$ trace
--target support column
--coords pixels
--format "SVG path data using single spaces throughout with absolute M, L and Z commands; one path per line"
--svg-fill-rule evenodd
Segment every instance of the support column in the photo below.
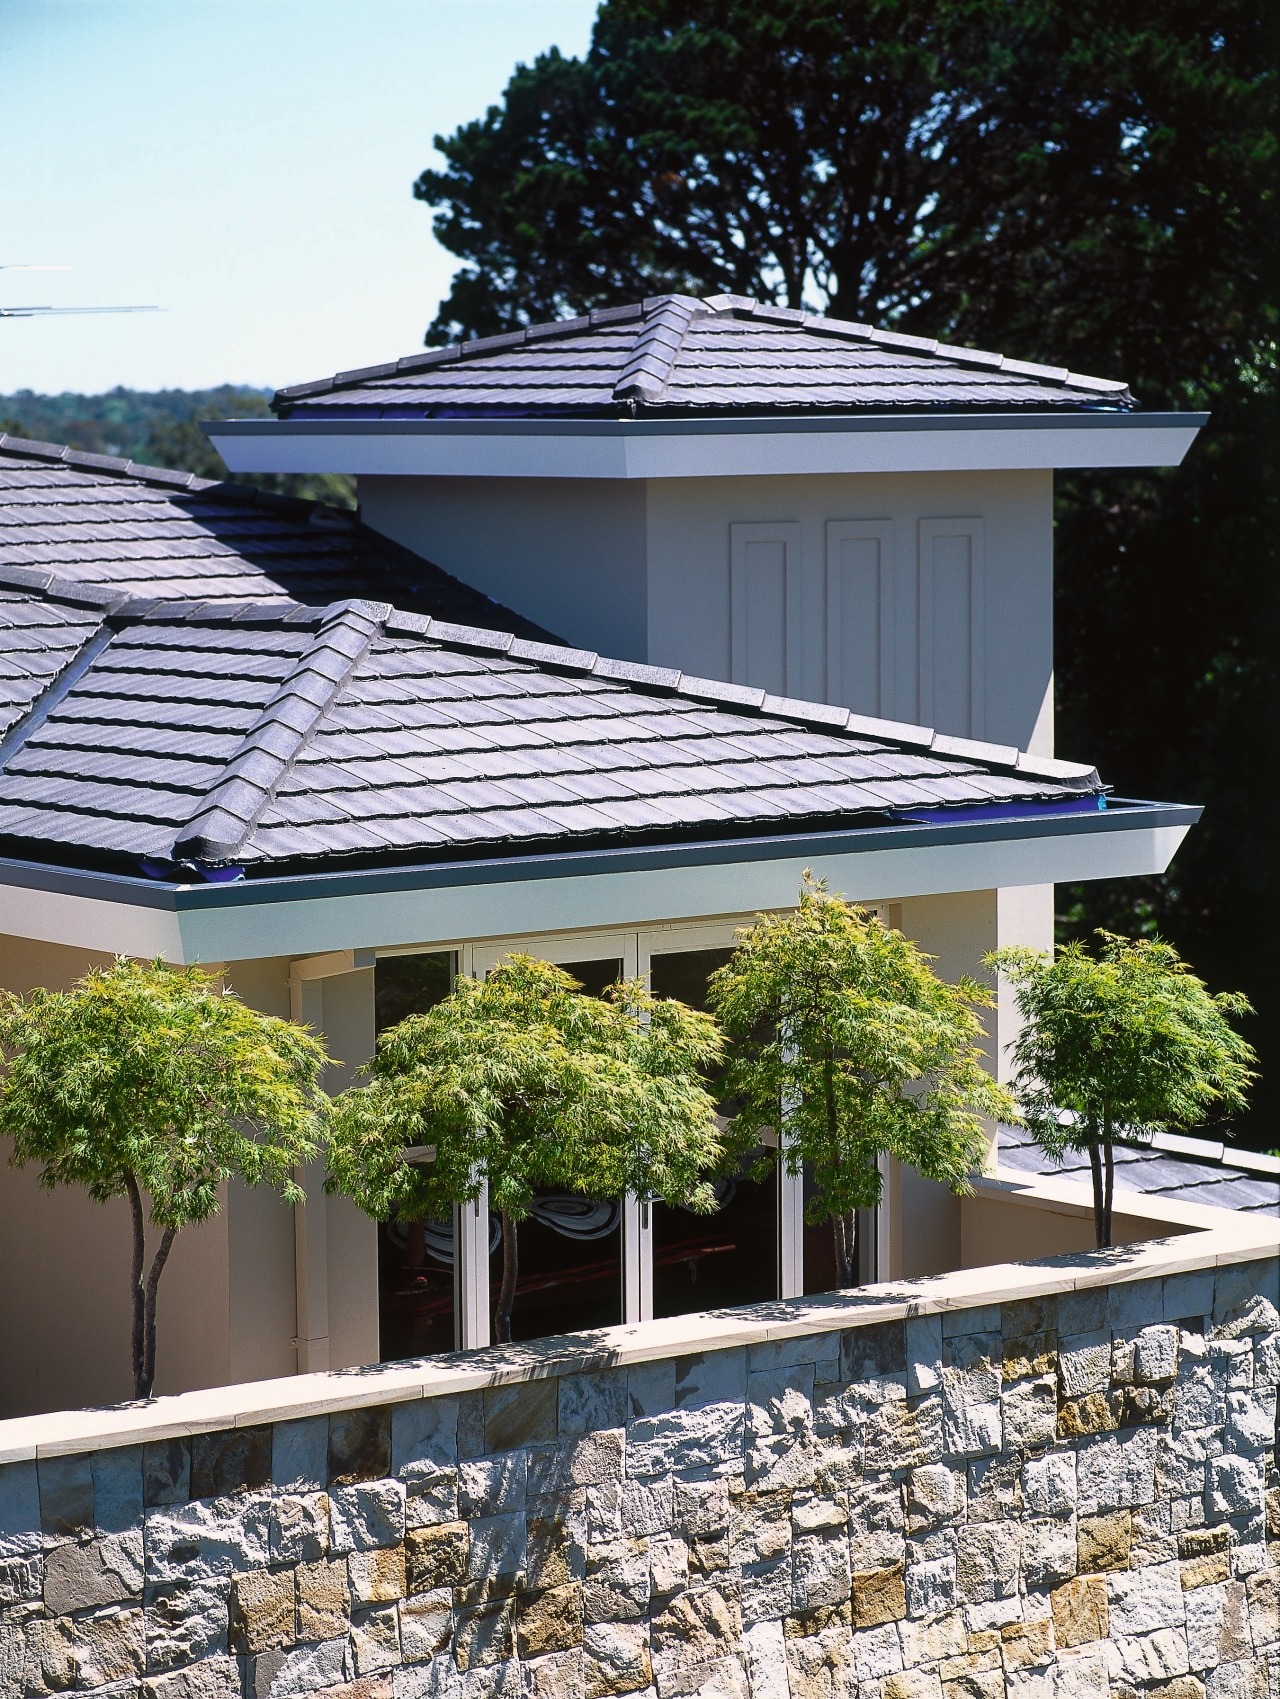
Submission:
M 780 1153 L 778 1163 L 779 1236 L 778 1240 L 779 1270 L 779 1297 L 784 1298 L 798 1297 L 804 1294 L 803 1244 L 803 1173 L 789 1173 Z
M 650 1202 L 628 1194 L 623 1200 L 622 1213 L 623 1293 L 623 1318 L 626 1324 L 651 1320 L 653 1316 L 652 1212 Z
M 491 1344 L 489 1257 L 489 1215 L 488 1186 L 484 1182 L 475 1200 L 454 1207 L 454 1274 L 456 1343 L 459 1349 L 473 1349 Z

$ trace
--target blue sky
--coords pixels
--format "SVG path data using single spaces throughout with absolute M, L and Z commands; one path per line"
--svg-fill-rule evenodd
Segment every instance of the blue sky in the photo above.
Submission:
M 430 211 L 411 197 L 412 181 L 436 156 L 431 142 L 496 102 L 513 68 L 554 44 L 570 55 L 585 51 L 597 0 L 0 0 L 0 93 L 5 155 L 0 175 L 0 262 L 72 266 L 68 273 L 0 272 L 0 305 L 159 303 L 163 314 L 0 321 L 0 391 L 98 391 L 120 384 L 149 389 L 237 382 L 279 386 L 414 351 L 457 262 L 433 240 Z

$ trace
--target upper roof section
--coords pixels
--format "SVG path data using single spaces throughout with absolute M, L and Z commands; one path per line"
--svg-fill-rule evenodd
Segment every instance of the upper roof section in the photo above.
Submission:
M 731 837 L 906 822 L 1003 818 L 1099 810 L 1102 788 L 1093 769 L 720 683 L 392 610 L 387 604 L 348 599 L 323 609 L 278 602 L 253 605 L 125 600 L 101 589 L 55 582 L 38 592 L 0 573 L 0 674 L 8 707 L 0 717 L 0 854 L 79 867 L 129 868 L 177 878 L 230 866 L 253 875 L 338 867 Z
M 319 503 L 277 496 L 244 486 L 0 434 L 0 573 L 25 572 L 32 586 L 57 580 L 108 587 L 115 596 L 177 598 L 220 604 L 276 600 L 324 605 L 341 597 L 366 596 L 448 620 L 542 639 L 551 634 L 360 523 L 354 514 Z
M 1125 411 L 1134 405 L 1126 384 L 772 305 L 724 294 L 704 300 L 670 295 L 431 351 L 278 391 L 273 404 L 282 418 L 402 419 L 673 416 L 872 411 Z

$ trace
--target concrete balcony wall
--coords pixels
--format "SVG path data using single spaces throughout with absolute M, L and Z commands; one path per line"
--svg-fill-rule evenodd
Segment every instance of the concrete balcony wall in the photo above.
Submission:
M 9 1602 L 0 1618 L 0 1692 L 26 1695 L 61 1689 L 173 1699 L 320 1694 L 365 1699 L 532 1694 L 558 1699 L 636 1692 L 658 1699 L 811 1699 L 838 1694 L 910 1699 L 953 1693 L 1252 1695 L 1272 1691 L 1280 1670 L 1280 1491 L 1274 1478 L 1280 1349 L 1280 1236 L 1275 1223 L 1200 1209 L 1164 1238 L 1108 1253 L 1085 1253 L 431 1360 L 243 1385 L 128 1406 L 0 1423 L 0 1569 Z M 1081 1219 L 1079 1190 L 984 1181 L 969 1232 Z

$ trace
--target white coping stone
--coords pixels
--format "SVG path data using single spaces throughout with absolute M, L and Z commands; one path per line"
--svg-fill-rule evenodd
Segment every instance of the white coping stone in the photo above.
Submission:
M 1120 1213 L 1175 1230 L 1174 1234 L 1105 1252 L 1087 1252 L 1024 1263 L 995 1264 L 921 1279 L 868 1286 L 855 1292 L 775 1301 L 718 1312 L 703 1312 L 505 1347 L 231 1385 L 94 1409 L 63 1411 L 0 1421 L 0 1464 L 113 1448 L 170 1438 L 449 1395 L 499 1385 L 790 1338 L 1216 1268 L 1280 1255 L 1280 1219 L 1136 1195 Z M 1089 1189 L 1072 1182 L 1006 1173 L 974 1182 L 977 1197 L 1079 1216 L 1092 1215 Z

